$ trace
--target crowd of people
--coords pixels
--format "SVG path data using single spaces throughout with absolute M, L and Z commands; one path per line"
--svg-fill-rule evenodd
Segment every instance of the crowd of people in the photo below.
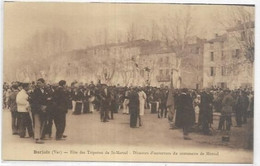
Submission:
M 56 127 L 56 140 L 62 140 L 67 137 L 64 133 L 66 122 L 66 114 L 68 110 L 68 100 L 69 102 L 67 91 L 65 87 L 66 85 L 66 81 L 62 80 L 58 83 L 58 86 L 50 86 L 46 84 L 44 79 L 40 78 L 35 85 L 34 81 L 32 84 L 27 83 L 13 82 L 10 87 L 6 84 L 4 84 L 4 107 L 9 108 L 11 112 L 12 122 L 11 121 L 13 135 L 19 135 L 21 139 L 26 137 L 26 131 L 28 136 L 34 139 L 37 144 L 43 144 L 45 139 L 51 138 L 52 132 L 53 121 Z
M 99 83 L 95 85 L 93 82 L 86 84 L 74 82 L 69 86 L 66 85 L 66 81 L 62 80 L 57 84 L 47 85 L 44 79 L 40 78 L 37 82 L 25 83 L 14 82 L 10 84 L 4 83 L 4 102 L 3 106 L 10 109 L 12 116 L 12 131 L 14 135 L 18 135 L 22 138 L 26 136 L 26 128 L 30 137 L 34 138 L 36 143 L 44 143 L 43 139 L 51 138 L 53 121 L 56 127 L 56 140 L 62 140 L 67 137 L 64 133 L 66 122 L 66 113 L 72 108 L 73 115 L 90 114 L 96 111 L 100 112 L 100 121 L 104 123 L 114 119 L 114 113 L 118 113 L 122 110 L 123 114 L 130 115 L 130 128 L 140 128 L 143 124 L 142 116 L 145 114 L 145 109 L 156 115 L 156 118 L 167 118 L 170 125 L 170 129 L 182 128 L 185 141 L 190 139 L 189 134 L 192 130 L 196 130 L 208 135 L 212 135 L 213 112 L 219 112 L 220 116 L 218 126 L 218 130 L 225 130 L 229 131 L 233 125 L 231 118 L 235 114 L 236 127 L 240 127 L 247 122 L 248 117 L 253 117 L 254 101 L 254 94 L 252 90 L 246 89 L 239 89 L 233 90 L 217 88 L 205 89 L 201 90 L 197 89 L 176 89 L 161 85 L 159 88 L 150 86 L 140 87 L 123 87 L 119 85 L 111 86 Z

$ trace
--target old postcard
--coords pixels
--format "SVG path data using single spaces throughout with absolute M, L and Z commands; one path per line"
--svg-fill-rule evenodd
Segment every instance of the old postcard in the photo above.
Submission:
M 116 3 L 22 2 L 4 2 L 4 48 L 3 75 L 2 156 L 3 160 L 100 161 L 180 163 L 253 163 L 254 107 L 255 21 L 255 7 L 251 5 L 234 5 L 150 3 Z

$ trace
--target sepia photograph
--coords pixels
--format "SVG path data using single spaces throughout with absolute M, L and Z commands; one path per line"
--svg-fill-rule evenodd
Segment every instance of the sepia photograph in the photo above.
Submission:
M 3 41 L 3 75 L 2 128 L 2 161 L 56 161 L 119 162 L 178 163 L 215 163 L 252 164 L 254 159 L 254 110 L 255 40 L 255 6 L 251 4 L 210 4 L 142 3 L 103 2 L 99 3 L 83 2 L 4 2 Z

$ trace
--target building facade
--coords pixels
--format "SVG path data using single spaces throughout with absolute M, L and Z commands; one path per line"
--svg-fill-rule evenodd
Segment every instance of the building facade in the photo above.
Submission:
M 253 81 L 254 74 L 253 70 L 254 66 L 252 62 L 247 57 L 247 49 L 243 46 L 246 39 L 245 33 L 250 33 L 245 31 L 245 29 L 239 27 L 244 26 L 240 24 L 236 27 L 228 29 L 226 34 L 220 36 L 216 34 L 215 38 L 205 43 L 204 48 L 204 52 L 203 61 L 204 65 L 203 72 L 203 87 L 206 88 L 214 87 L 234 89 L 241 88 L 251 88 L 254 84 L 254 79 Z M 250 24 L 246 31 L 254 32 L 254 24 Z M 251 34 L 252 36 L 255 34 Z

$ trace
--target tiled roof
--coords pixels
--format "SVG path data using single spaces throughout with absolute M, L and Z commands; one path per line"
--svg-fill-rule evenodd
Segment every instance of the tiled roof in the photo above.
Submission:
M 251 22 L 242 23 L 244 24 L 241 23 L 238 25 L 234 27 L 227 29 L 228 32 L 237 31 L 241 30 L 246 29 L 254 28 L 255 26 L 255 22 L 253 21 L 249 21 Z
M 227 34 L 222 34 L 224 35 L 217 36 L 216 38 L 209 40 L 208 39 L 208 43 L 219 42 L 223 42 L 227 40 Z

